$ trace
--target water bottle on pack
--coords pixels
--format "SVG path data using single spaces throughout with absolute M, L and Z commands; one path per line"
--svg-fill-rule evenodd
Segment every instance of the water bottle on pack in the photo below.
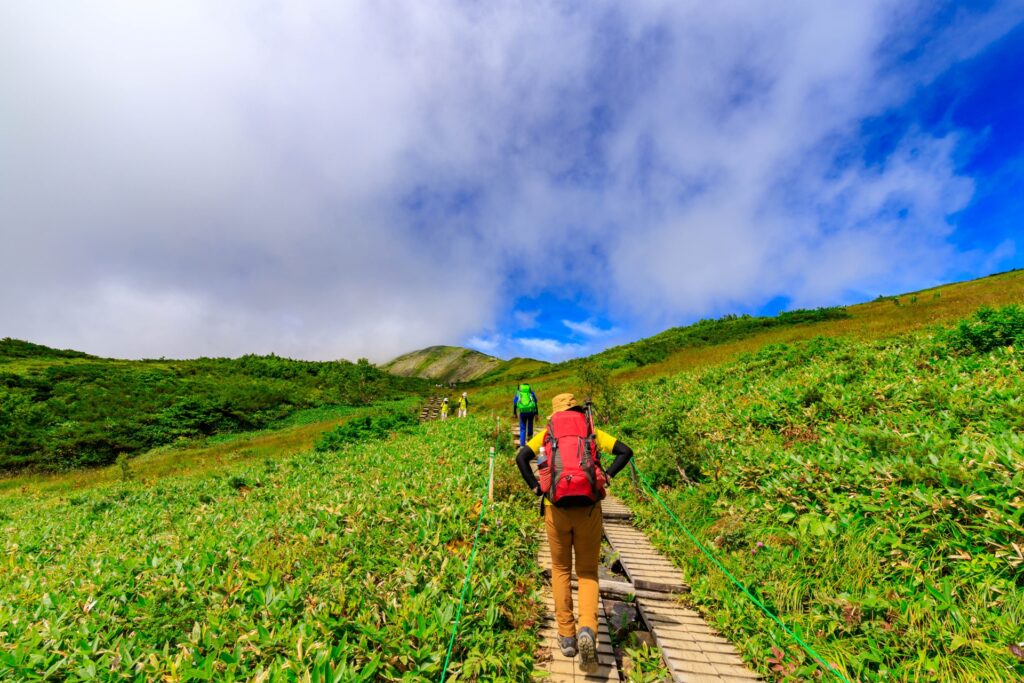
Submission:
M 547 463 L 547 458 L 544 446 L 540 446 L 538 455 L 537 460 L 538 468 L 546 467 Z

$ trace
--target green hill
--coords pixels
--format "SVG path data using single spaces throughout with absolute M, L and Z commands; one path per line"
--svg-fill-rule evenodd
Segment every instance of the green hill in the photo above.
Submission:
M 419 424 L 405 417 L 433 382 L 388 375 L 366 364 L 305 363 L 272 357 L 186 361 L 111 361 L 9 340 L 0 341 L 0 423 L 5 446 L 37 438 L 58 467 L 88 443 L 157 434 L 164 444 L 123 465 L 56 474 L 22 473 L 0 479 L 0 530 L 7 540 L 0 582 L 0 616 L 9 646 L 0 645 L 0 680 L 122 678 L 126 680 L 289 679 L 295 671 L 312 670 L 311 680 L 437 680 L 467 565 L 476 560 L 453 661 L 477 680 L 527 680 L 537 645 L 539 569 L 535 560 L 536 506 L 512 463 L 510 444 L 484 410 L 491 403 L 507 416 L 513 381 L 526 374 L 544 401 L 604 374 L 609 393 L 597 397 L 609 431 L 635 448 L 638 477 L 620 474 L 612 487 L 693 588 L 685 600 L 731 641 L 766 680 L 828 680 L 823 671 L 722 574 L 723 566 L 850 681 L 1004 681 L 1024 679 L 1019 645 L 1024 621 L 1024 408 L 1020 352 L 1024 341 L 1024 273 L 1014 272 L 838 309 L 706 321 L 559 366 L 506 360 L 466 386 L 474 399 L 469 419 Z M 494 506 L 485 505 L 488 449 L 498 444 Z M 232 421 L 253 416 L 263 421 L 261 432 L 209 435 L 251 427 Z M 368 387 L 396 402 L 362 405 Z M 722 564 L 715 565 L 692 543 L 695 538 Z M 693 535 L 684 534 L 651 490 Z M 630 681 L 665 679 L 654 673 Z
M 731 361 L 745 353 L 755 352 L 769 344 L 797 342 L 823 336 L 866 340 L 883 339 L 967 318 L 982 306 L 999 306 L 1024 302 L 1024 270 L 1013 270 L 967 281 L 946 284 L 925 290 L 890 296 L 880 296 L 873 301 L 847 306 L 783 312 L 776 316 L 727 315 L 717 320 L 703 320 L 688 326 L 671 328 L 651 337 L 608 349 L 592 356 L 558 363 L 526 367 L 516 373 L 493 372 L 477 380 L 476 403 L 478 407 L 503 412 L 520 377 L 527 377 L 543 401 L 562 391 L 587 392 L 588 383 L 580 380 L 581 373 L 602 374 L 613 384 L 623 384 L 642 379 L 674 375 L 684 370 L 699 370 Z
M 237 359 L 153 360 L 131 361 L 99 358 L 7 338 L 0 340 L 0 470 L 32 469 L 59 470 L 112 463 L 121 454 L 134 455 L 152 448 L 198 437 L 261 429 L 281 421 L 297 411 L 329 406 L 363 406 L 373 402 L 418 395 L 427 385 L 421 380 L 391 376 L 365 361 L 309 362 L 270 356 L 247 355 Z
M 468 382 L 516 368 L 522 368 L 524 364 L 533 367 L 547 365 L 539 361 L 528 359 L 514 359 L 507 361 L 466 348 L 449 346 L 433 346 L 400 356 L 379 367 L 397 376 L 422 378 L 443 382 Z
M 954 326 L 867 341 L 833 336 L 765 346 L 732 362 L 624 385 L 612 429 L 636 449 L 639 471 L 695 536 L 737 577 L 851 680 L 1022 681 L 1024 665 L 1011 651 L 1021 635 L 1024 521 L 1022 444 L 1024 382 L 1017 349 L 1024 343 L 1024 306 L 979 310 Z M 709 614 L 716 627 L 744 648 L 748 661 L 776 660 L 791 680 L 818 680 L 821 668 L 766 619 L 692 543 L 640 483 L 615 485 L 659 544 L 683 569 L 692 586 L 691 600 Z

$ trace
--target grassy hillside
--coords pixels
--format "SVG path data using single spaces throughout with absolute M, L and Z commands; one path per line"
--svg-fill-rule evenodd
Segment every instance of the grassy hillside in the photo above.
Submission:
M 400 356 L 380 366 L 384 370 L 397 376 L 423 378 L 445 383 L 453 381 L 462 382 L 473 380 L 499 367 L 503 363 L 500 359 L 466 348 L 447 346 L 433 346 Z
M 307 452 L 285 458 L 234 463 L 221 471 L 161 480 L 110 483 L 70 497 L 38 492 L 0 496 L 0 624 L 0 680 L 55 680 L 198 681 L 197 680 L 439 681 L 488 480 L 487 451 L 492 439 L 476 420 L 419 426 L 403 437 L 348 445 L 343 451 Z M 487 509 L 449 673 L 457 680 L 526 680 L 532 667 L 538 608 L 534 507 L 517 499 L 501 499 Z
M 503 415 L 511 410 L 512 395 L 520 378 L 529 380 L 543 403 L 564 390 L 585 393 L 587 386 L 579 377 L 586 367 L 595 367 L 606 373 L 611 384 L 623 384 L 642 379 L 672 375 L 684 370 L 699 369 L 731 361 L 744 353 L 753 352 L 768 344 L 796 342 L 822 336 L 869 340 L 886 338 L 965 318 L 982 306 L 997 306 L 1024 302 L 1024 270 L 1015 270 L 969 281 L 949 284 L 918 292 L 878 298 L 874 301 L 851 306 L 784 313 L 774 317 L 730 316 L 672 329 L 653 337 L 610 349 L 590 357 L 551 365 L 523 366 L 515 373 L 494 373 L 475 383 L 471 393 L 478 409 Z
M 1024 344 L 1024 307 L 984 312 L 950 331 L 917 333 L 879 341 L 826 338 L 767 346 L 726 365 L 641 382 L 623 389 L 622 412 L 611 429 L 635 447 L 639 469 L 687 525 L 754 593 L 853 681 L 1003 681 L 1024 679 L 1024 661 L 1010 647 L 1024 639 L 1024 385 L 1019 347 Z M 615 487 L 640 513 L 640 522 L 655 531 L 656 542 L 680 563 L 693 587 L 692 600 L 764 670 L 769 659 L 798 680 L 812 679 L 818 666 L 757 610 L 703 556 L 644 491 L 624 482 Z
M 199 437 L 264 428 L 300 410 L 321 406 L 356 406 L 418 393 L 427 385 L 421 380 L 401 378 L 382 372 L 365 361 L 354 364 L 344 361 L 324 363 L 297 361 L 271 356 L 246 356 L 236 359 L 126 361 L 96 358 L 75 352 L 59 351 L 17 340 L 5 339 L 0 340 L 0 471 L 28 468 L 55 470 L 110 464 L 122 453 L 134 455 L 159 446 Z
M 853 681 L 1003 681 L 1024 679 L 1023 655 L 1013 647 L 1024 639 L 1024 376 L 1019 358 L 1024 341 L 1024 312 L 1019 306 L 976 312 L 979 305 L 1024 302 L 1024 273 L 1015 272 L 855 306 L 765 319 L 736 317 L 680 329 L 588 359 L 552 366 L 512 360 L 471 383 L 471 418 L 417 426 L 404 417 L 433 383 L 387 376 L 363 364 L 309 364 L 272 358 L 184 361 L 113 362 L 7 340 L 0 363 L 0 428 L 9 440 L 66 435 L 103 438 L 159 426 L 174 437 L 126 464 L 64 473 L 23 473 L 0 480 L 0 680 L 69 680 L 437 680 L 470 553 L 492 436 L 480 413 L 509 413 L 514 385 L 525 374 L 545 405 L 556 392 L 592 392 L 612 419 L 606 428 L 634 446 L 640 471 L 692 531 L 752 592 Z M 497 505 L 485 508 L 482 542 L 450 671 L 465 680 L 524 680 L 532 658 L 536 621 L 535 510 L 505 450 L 498 467 Z M 682 567 L 694 591 L 688 599 L 742 649 L 749 663 L 770 680 L 827 680 L 812 661 L 726 581 L 647 493 L 624 474 L 614 482 L 659 546 Z M 78 426 L 29 419 L 46 409 Z M 266 420 L 251 426 L 229 420 L 250 415 Z
M 736 358 L 740 354 L 757 350 L 766 344 L 794 342 L 820 336 L 841 336 L 865 340 L 880 339 L 962 319 L 972 314 L 981 306 L 998 306 L 1024 302 L 1024 270 L 1016 270 L 968 281 L 948 284 L 916 292 L 878 298 L 873 301 L 842 308 L 849 316 L 812 323 L 771 328 L 743 338 L 712 345 L 685 348 L 670 354 L 664 361 L 641 367 L 623 368 L 616 374 L 623 380 L 658 376 L 684 369 L 704 367 Z

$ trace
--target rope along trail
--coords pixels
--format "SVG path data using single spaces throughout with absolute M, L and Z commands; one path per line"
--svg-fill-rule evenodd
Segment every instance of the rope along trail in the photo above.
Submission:
M 737 579 L 707 547 L 698 540 L 667 505 L 650 484 L 633 462 L 633 468 L 646 489 L 682 530 L 686 535 L 723 573 L 743 594 L 766 615 L 779 626 L 816 661 L 821 664 L 831 673 L 844 683 L 851 682 L 823 658 L 809 645 L 794 632 L 787 627 L 780 619 L 759 600 Z
M 470 557 L 455 618 L 444 663 L 440 682 L 444 683 L 448 675 L 448 667 L 453 650 L 464 605 L 477 552 L 479 535 L 487 505 L 487 501 L 493 478 L 493 462 L 495 449 L 491 448 L 490 464 L 487 482 L 480 500 L 480 512 L 478 518 Z
M 817 662 L 844 683 L 851 683 L 847 679 L 786 625 L 746 588 L 722 563 L 708 548 L 697 539 L 657 493 L 633 462 L 632 466 L 646 490 L 660 505 L 686 535 L 723 573 L 745 596 L 797 643 Z M 491 450 L 490 464 L 486 484 L 480 497 L 480 511 L 478 517 L 470 556 L 444 662 L 440 683 L 444 683 L 449 675 L 448 670 L 468 592 L 479 543 L 479 536 L 493 480 L 493 460 L 496 447 Z M 500 426 L 496 430 L 495 446 L 500 438 Z M 652 546 L 647 549 L 651 555 L 658 555 Z M 670 610 L 675 609 L 667 603 L 663 607 Z M 539 559 L 545 558 L 544 548 Z M 701 620 L 698 629 L 705 626 Z

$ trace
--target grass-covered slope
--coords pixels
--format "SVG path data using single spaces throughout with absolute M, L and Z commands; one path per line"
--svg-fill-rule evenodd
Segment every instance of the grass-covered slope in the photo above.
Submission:
M 433 346 L 400 356 L 379 367 L 395 375 L 406 377 L 417 377 L 447 383 L 451 381 L 463 382 L 473 380 L 499 367 L 503 362 L 499 359 L 467 348 L 448 346 Z
M 673 328 L 652 337 L 609 349 L 590 357 L 553 364 L 522 364 L 513 372 L 493 372 L 475 382 L 474 398 L 478 409 L 495 410 L 501 415 L 510 410 L 512 396 L 519 379 L 529 380 L 543 402 L 561 391 L 585 392 L 585 383 L 580 380 L 586 366 L 605 372 L 612 383 L 619 384 L 655 377 L 669 376 L 685 370 L 701 369 L 728 362 L 745 353 L 754 352 L 768 344 L 791 343 L 818 337 L 842 337 L 867 340 L 886 338 L 965 318 L 982 306 L 996 306 L 1024 302 L 1024 270 L 1015 270 L 969 281 L 948 284 L 917 292 L 879 298 L 874 301 L 850 306 L 786 312 L 770 317 L 728 315 L 716 320 L 704 320 L 689 326 Z
M 1024 639 L 1024 350 L 1024 308 L 986 310 L 946 332 L 922 332 L 878 341 L 820 338 L 792 344 L 770 345 L 725 365 L 642 382 L 623 389 L 624 414 L 613 428 L 638 451 L 637 464 L 681 518 L 754 593 L 853 681 L 1004 681 L 1024 679 L 1024 662 L 1015 646 Z M 765 673 L 811 680 L 817 667 L 771 622 L 765 618 L 694 548 L 658 505 L 626 484 L 616 482 L 616 489 L 637 509 L 641 523 L 656 530 L 655 541 L 682 564 L 694 589 L 692 597 Z
M 273 356 L 246 356 L 236 359 L 222 359 L 127 361 L 96 358 L 75 352 L 59 351 L 17 340 L 0 339 L 0 471 L 28 468 L 59 470 L 112 463 L 120 453 L 132 455 L 183 439 L 263 428 L 299 410 L 323 406 L 358 405 L 410 395 L 424 389 L 426 382 L 388 375 L 364 361 L 355 364 L 343 361 L 322 363 L 290 360 Z
M 439 681 L 471 550 L 488 471 L 487 454 L 493 437 L 472 419 L 418 426 L 408 435 L 346 446 L 340 451 L 303 453 L 294 457 L 238 464 L 215 473 L 104 485 L 70 497 L 35 492 L 0 494 L 0 680 L 123 681 L 257 680 L 262 681 Z M 536 643 L 536 507 L 502 496 L 484 515 L 474 569 L 449 670 L 452 680 L 528 681 Z
M 711 343 L 681 345 L 662 359 L 646 365 L 632 364 L 618 360 L 609 363 L 620 380 L 627 380 L 654 377 L 692 368 L 701 368 L 728 361 L 743 353 L 753 352 L 767 344 L 794 342 L 820 336 L 866 339 L 881 339 L 965 318 L 982 306 L 998 306 L 1024 302 L 1024 270 L 1014 270 L 968 281 L 946 284 L 925 290 L 891 296 L 881 296 L 873 301 L 839 308 L 821 309 L 799 313 L 819 314 L 816 319 L 782 313 L 777 322 L 786 324 L 763 324 L 760 328 L 728 338 L 724 334 Z M 732 319 L 743 321 L 743 317 L 726 316 L 725 321 Z M 734 322 L 734 331 L 745 331 Z M 627 345 L 621 349 L 629 351 L 632 345 Z M 689 336 L 688 328 L 681 329 Z

